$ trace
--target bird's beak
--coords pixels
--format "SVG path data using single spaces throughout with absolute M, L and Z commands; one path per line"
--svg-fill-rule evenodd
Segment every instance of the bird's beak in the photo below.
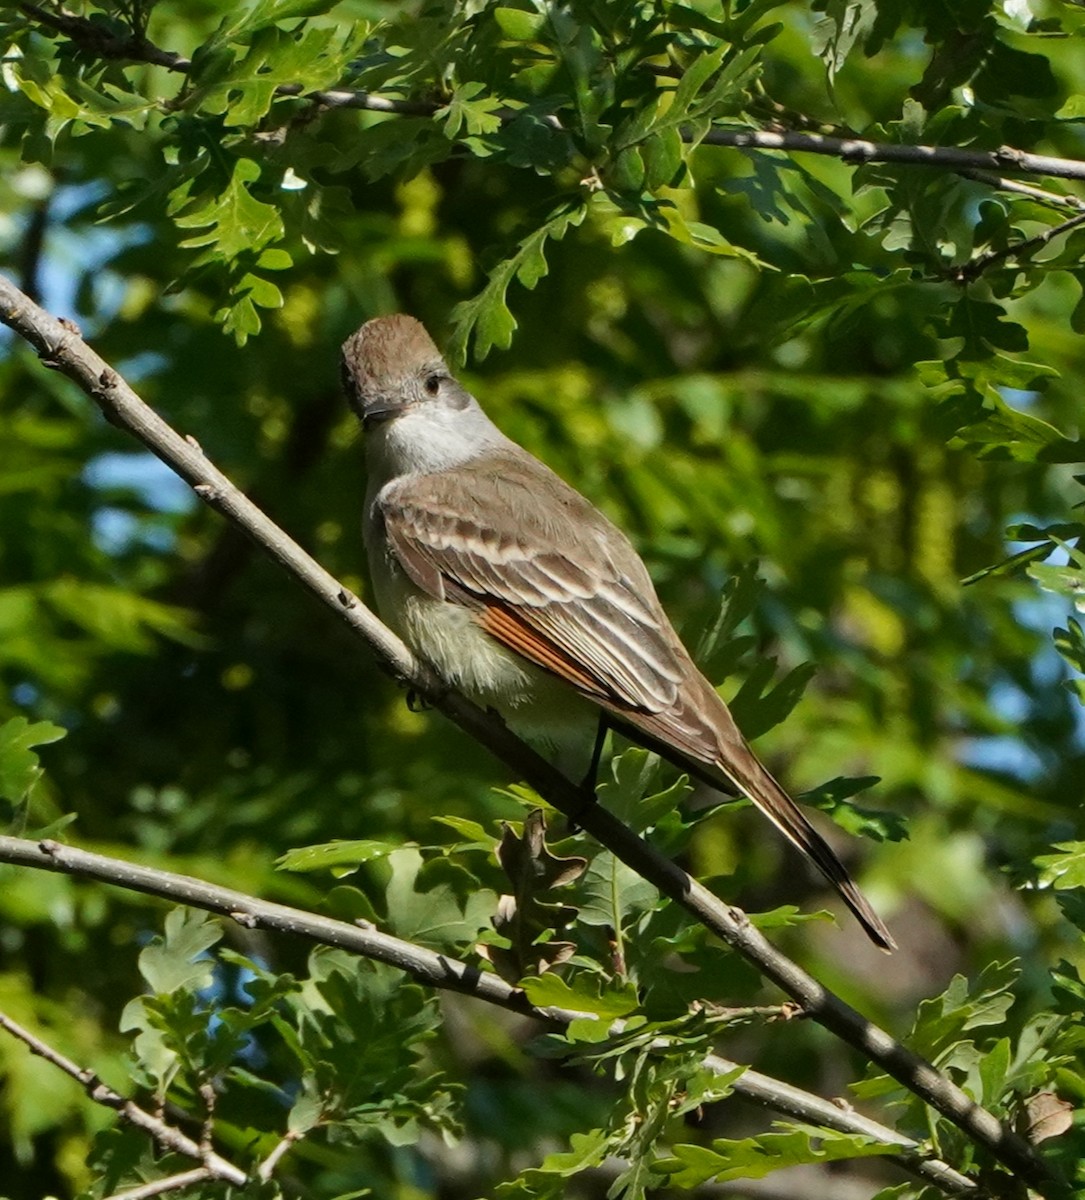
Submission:
M 401 413 L 406 409 L 407 405 L 402 403 L 379 406 L 366 407 L 362 415 L 362 423 L 364 431 L 369 431 L 378 425 L 393 418 Z

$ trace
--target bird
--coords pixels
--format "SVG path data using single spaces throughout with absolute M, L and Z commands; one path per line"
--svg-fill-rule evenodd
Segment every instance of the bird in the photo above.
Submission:
M 446 683 L 505 718 L 515 730 L 551 732 L 557 739 L 596 710 L 608 724 L 723 791 L 739 791 L 824 875 L 877 947 L 893 950 L 894 939 L 831 847 L 751 749 L 720 695 L 695 664 L 662 608 L 646 568 L 627 536 L 586 498 L 499 429 L 451 372 L 425 327 L 410 315 L 398 314 L 370 319 L 343 343 L 341 365 L 344 391 L 363 426 L 367 475 L 363 536 L 379 614 Z

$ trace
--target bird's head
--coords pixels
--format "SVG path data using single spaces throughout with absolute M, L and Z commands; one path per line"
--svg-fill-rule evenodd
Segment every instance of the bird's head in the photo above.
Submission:
M 411 316 L 399 314 L 369 320 L 343 344 L 341 362 L 343 383 L 349 402 L 367 431 L 421 408 L 464 410 L 472 403 L 471 397 L 452 376 L 442 356 L 422 324 Z

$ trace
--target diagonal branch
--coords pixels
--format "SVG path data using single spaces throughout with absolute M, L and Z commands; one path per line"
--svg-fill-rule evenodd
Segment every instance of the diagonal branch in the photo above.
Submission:
M 1071 208 L 1077 211 L 1085 211 L 1085 201 L 1075 194 L 1054 192 L 1028 184 L 993 175 L 986 171 L 970 168 L 958 169 L 958 175 L 986 185 L 997 190 L 1003 190 L 1055 207 Z
M 1079 211 L 1075 215 L 1056 225 L 1046 228 L 1036 235 L 1001 249 L 987 252 L 953 269 L 950 274 L 954 282 L 963 283 L 972 282 L 988 269 L 1001 263 L 1011 260 L 1018 260 L 1024 255 L 1040 249 L 1057 237 L 1085 224 L 1085 211 Z
M 151 1181 L 143 1185 L 123 1191 L 107 1198 L 107 1200 L 149 1200 L 153 1197 L 162 1195 L 168 1192 L 182 1190 L 195 1184 L 216 1178 L 213 1171 L 207 1168 L 194 1168 L 194 1169 Z
M 29 342 L 45 363 L 73 379 L 113 423 L 127 430 L 184 478 L 204 501 L 238 525 L 272 557 L 347 624 L 371 649 L 384 669 L 428 699 L 436 707 L 636 872 L 697 918 L 800 1006 L 805 1015 L 827 1028 L 946 1117 L 1010 1170 L 1040 1189 L 1055 1182 L 1050 1170 L 1024 1139 L 973 1100 L 947 1076 L 854 1009 L 771 944 L 741 910 L 723 902 L 564 777 L 554 766 L 515 736 L 497 719 L 440 682 L 376 616 L 282 531 L 216 468 L 193 440 L 182 437 L 145 404 L 120 375 L 82 340 L 73 324 L 56 320 L 0 275 L 0 320 Z
M 80 1084 L 91 1100 L 115 1111 L 127 1122 L 147 1133 L 161 1148 L 199 1161 L 208 1174 L 217 1179 L 243 1186 L 248 1178 L 245 1172 L 207 1148 L 202 1147 L 179 1130 L 147 1112 L 106 1085 L 89 1069 L 82 1068 L 0 1011 L 0 1028 L 24 1043 L 32 1053 L 51 1063 Z
M 459 960 L 435 952 L 364 925 L 352 924 L 260 899 L 197 879 L 89 852 L 59 843 L 0 836 L 0 862 L 84 877 L 209 911 L 230 919 L 245 927 L 281 932 L 345 950 L 399 968 L 421 984 L 465 994 L 559 1027 L 586 1015 L 572 1010 L 531 1005 L 523 992 L 492 972 L 484 972 Z M 975 1183 L 943 1162 L 925 1156 L 920 1143 L 858 1113 L 747 1067 L 731 1086 L 736 1094 L 774 1111 L 844 1133 L 864 1134 L 901 1150 L 887 1157 L 910 1173 L 952 1194 L 975 1190 Z M 287 1135 L 271 1152 L 258 1169 L 260 1179 L 268 1178 L 277 1162 L 296 1140 Z M 736 1070 L 740 1064 L 712 1054 L 704 1062 L 714 1072 L 722 1075 Z

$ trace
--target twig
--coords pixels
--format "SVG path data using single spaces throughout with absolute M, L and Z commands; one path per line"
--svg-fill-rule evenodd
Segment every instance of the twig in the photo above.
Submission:
M 152 1181 L 140 1186 L 114 1194 L 105 1200 L 147 1200 L 171 1191 L 177 1191 L 216 1177 L 213 1172 L 204 1166 Z
M 239 1185 L 246 1183 L 248 1178 L 244 1172 L 209 1149 L 205 1150 L 179 1130 L 147 1112 L 106 1085 L 90 1070 L 82 1068 L 0 1011 L 0 1027 L 27 1045 L 32 1053 L 46 1060 L 77 1081 L 84 1089 L 91 1100 L 116 1111 L 123 1119 L 147 1133 L 164 1149 L 195 1159 L 215 1178 Z
M 235 522 L 360 636 L 376 655 L 379 663 L 402 683 L 415 689 L 528 783 L 640 875 L 686 909 L 798 1003 L 807 1016 L 823 1025 L 953 1122 L 1013 1172 L 1040 1188 L 1054 1181 L 1049 1169 L 1026 1141 L 973 1100 L 947 1076 L 863 1016 L 772 945 L 740 909 L 724 903 L 600 805 L 591 802 L 552 765 L 514 735 L 500 721 L 443 684 L 376 616 L 283 532 L 218 470 L 196 445 L 183 438 L 146 405 L 116 371 L 85 343 L 74 329 L 49 315 L 0 275 L 0 320 L 28 341 L 44 361 L 76 382 L 113 423 L 128 430 L 193 486 L 200 498 Z
M 297 1131 L 288 1131 L 272 1149 L 261 1163 L 257 1171 L 257 1178 L 265 1183 L 271 1179 L 278 1164 L 282 1158 L 303 1135 Z
M 1015 244 L 996 251 L 990 251 L 952 269 L 949 276 L 956 283 L 967 283 L 973 281 L 989 268 L 1007 260 L 1020 258 L 1024 254 L 1040 248 L 1059 236 L 1085 224 L 1085 212 L 1079 212 L 1074 216 L 1033 236 Z
M 949 168 L 956 171 L 973 170 L 1022 173 L 1085 180 L 1085 161 L 1034 154 L 1006 146 L 988 152 L 947 146 L 883 143 L 850 136 L 843 137 L 814 132 L 712 128 L 700 139 L 703 144 L 753 150 L 803 152 L 831 156 L 853 164 L 880 162 Z M 33 3 L 21 3 L 22 11 L 103 57 L 154 63 L 182 73 L 191 69 L 191 60 L 160 48 L 136 33 L 124 38 L 102 33 L 100 26 L 66 12 L 52 13 Z M 303 96 L 323 105 L 411 115 L 431 115 L 441 107 L 441 103 L 387 98 L 364 91 L 337 89 L 306 93 L 300 84 L 285 84 L 275 89 L 278 96 Z M 503 121 L 511 120 L 517 112 L 509 108 L 497 114 Z M 688 141 L 699 135 L 687 129 L 682 135 Z M 553 113 L 547 120 L 557 122 Z
M 204 1113 L 201 1125 L 201 1132 L 199 1145 L 201 1154 L 210 1151 L 213 1141 L 215 1108 L 217 1103 L 217 1096 L 213 1082 L 205 1079 L 199 1083 L 197 1090 L 204 1104 Z
M 820 134 L 783 131 L 730 130 L 712 127 L 701 143 L 735 148 L 803 152 L 832 156 L 856 165 L 875 162 L 899 163 L 910 165 L 943 167 L 955 170 L 971 169 L 1018 172 L 1064 178 L 1085 179 L 1085 161 L 1033 154 L 1006 146 L 990 151 L 979 151 L 950 146 L 885 143 L 851 137 L 845 138 Z
M 441 107 L 439 103 L 385 97 L 362 91 L 343 89 L 331 89 L 308 92 L 299 84 L 282 84 L 275 89 L 276 95 L 284 97 L 301 97 L 328 108 L 349 108 L 402 115 L 431 116 Z
M 986 171 L 964 167 L 956 172 L 961 176 L 984 184 L 998 190 L 1003 190 L 1030 198 L 1038 202 L 1060 207 L 1068 207 L 1080 211 L 1085 211 L 1085 200 L 1071 193 L 1058 193 L 1029 184 L 994 175 Z
M 192 65 L 191 60 L 181 55 L 161 49 L 136 32 L 124 36 L 115 35 L 103 26 L 63 9 L 49 10 L 35 3 L 23 2 L 18 5 L 21 10 L 44 26 L 67 36 L 82 48 L 103 58 L 112 60 L 144 62 L 182 73 L 188 72 Z
M 531 1005 L 522 991 L 491 972 L 483 972 L 465 963 L 376 930 L 285 906 L 200 880 L 56 843 L 0 836 L 0 861 L 88 878 L 209 911 L 238 922 L 247 929 L 256 928 L 282 932 L 346 950 L 398 968 L 422 984 L 469 995 L 526 1016 L 560 1026 L 587 1015 L 570 1009 Z M 943 1162 L 925 1156 L 920 1143 L 860 1114 L 748 1068 L 732 1085 L 736 1094 L 769 1109 L 844 1133 L 863 1133 L 901 1150 L 887 1157 L 906 1170 L 951 1194 L 975 1189 L 975 1183 Z M 721 1075 L 740 1069 L 739 1064 L 712 1054 L 704 1060 L 709 1069 Z M 783 1015 L 779 1006 L 735 1010 L 737 1015 Z M 271 1153 L 286 1153 L 281 1142 Z

